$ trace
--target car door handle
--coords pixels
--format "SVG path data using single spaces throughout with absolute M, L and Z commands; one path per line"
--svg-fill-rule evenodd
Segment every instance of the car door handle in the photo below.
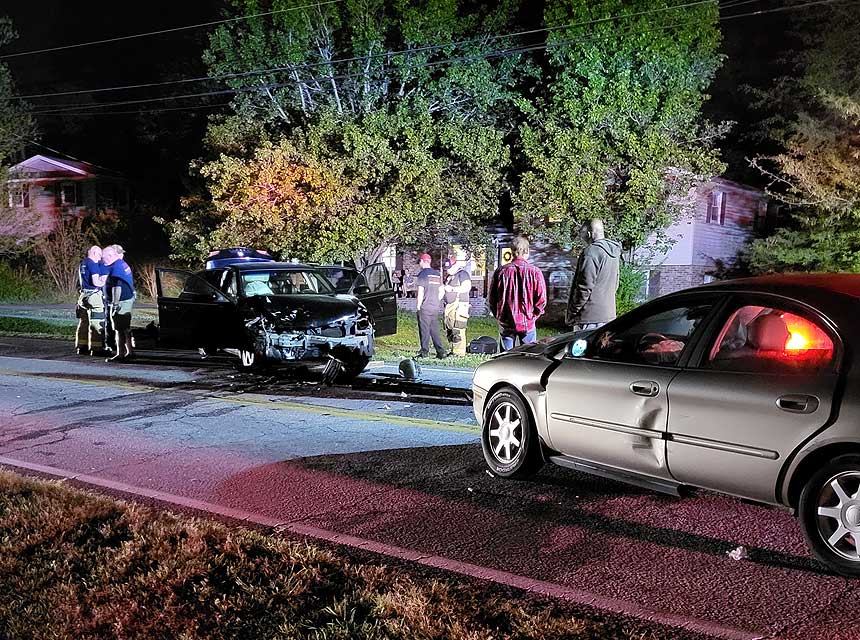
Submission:
M 648 397 L 654 397 L 658 395 L 659 391 L 659 386 L 656 382 L 650 381 L 636 381 L 630 384 L 629 388 L 631 392 L 637 395 Z
M 818 409 L 820 402 L 818 398 L 814 396 L 798 394 L 790 394 L 779 397 L 776 401 L 777 407 L 786 412 L 802 414 L 809 414 L 814 412 Z

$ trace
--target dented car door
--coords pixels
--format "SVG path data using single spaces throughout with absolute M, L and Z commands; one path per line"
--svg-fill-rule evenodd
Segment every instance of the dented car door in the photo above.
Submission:
M 393 335 L 397 330 L 397 308 L 395 294 L 387 267 L 382 263 L 375 263 L 365 268 L 356 279 L 351 288 L 351 293 L 361 300 L 368 310 L 373 320 L 375 336 Z

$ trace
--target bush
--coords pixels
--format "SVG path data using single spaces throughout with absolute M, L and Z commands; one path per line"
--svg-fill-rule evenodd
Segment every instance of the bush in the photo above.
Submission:
M 617 314 L 621 315 L 638 306 L 641 302 L 641 294 L 647 278 L 647 273 L 640 270 L 634 265 L 622 262 L 619 272 L 619 285 L 616 294 L 616 300 Z
M 10 303 L 31 302 L 41 298 L 46 294 L 47 287 L 40 276 L 28 268 L 14 268 L 6 262 L 0 262 L 0 301 Z

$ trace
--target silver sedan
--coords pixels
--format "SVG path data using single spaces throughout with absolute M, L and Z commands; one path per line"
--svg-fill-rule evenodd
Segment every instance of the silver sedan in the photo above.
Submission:
M 860 343 L 860 275 L 792 275 L 745 279 L 712 284 L 656 299 L 594 331 L 569 334 L 504 353 L 477 367 L 473 382 L 475 416 L 481 424 L 483 455 L 492 472 L 505 478 L 529 477 L 547 462 L 677 495 L 686 487 L 703 488 L 794 510 L 814 555 L 839 574 L 860 577 L 860 372 L 852 365 Z

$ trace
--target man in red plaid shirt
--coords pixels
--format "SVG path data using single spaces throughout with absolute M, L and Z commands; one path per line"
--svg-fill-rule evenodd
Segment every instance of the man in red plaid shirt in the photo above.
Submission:
M 528 263 L 529 249 L 528 239 L 519 235 L 512 241 L 513 262 L 499 268 L 495 271 L 488 296 L 488 305 L 491 312 L 498 320 L 502 351 L 510 350 L 517 344 L 528 344 L 536 341 L 536 331 L 535 322 L 545 311 L 547 300 L 545 280 L 542 272 L 536 267 Z

